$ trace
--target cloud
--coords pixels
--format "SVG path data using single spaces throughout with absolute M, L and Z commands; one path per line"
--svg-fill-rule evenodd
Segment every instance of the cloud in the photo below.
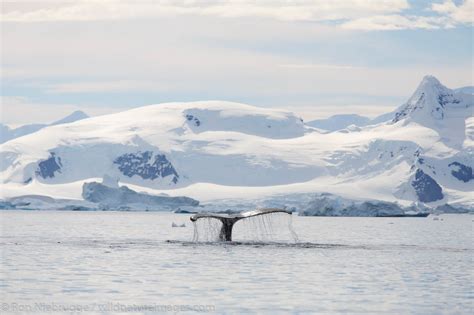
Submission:
M 375 14 L 396 13 L 409 7 L 407 0 L 335 0 L 331 1 L 321 0 L 279 0 L 267 1 L 233 0 L 228 1 L 212 0 L 205 1 L 181 0 L 162 0 L 141 2 L 123 1 L 77 1 L 57 3 L 46 2 L 43 7 L 37 5 L 32 8 L 19 5 L 15 2 L 4 4 L 4 12 L 1 17 L 3 21 L 27 22 L 48 21 L 75 21 L 141 18 L 180 15 L 200 15 L 220 17 L 248 17 L 269 18 L 286 21 L 325 21 L 356 18 Z
M 2 108 L 10 122 L 39 121 L 48 122 L 66 115 L 72 110 L 90 107 L 92 111 L 84 110 L 92 116 L 95 104 L 113 112 L 125 107 L 166 101 L 224 99 L 265 106 L 287 106 L 290 111 L 316 103 L 335 108 L 333 112 L 349 111 L 344 105 L 375 105 L 368 101 L 376 99 L 377 104 L 401 104 L 392 97 L 408 96 L 425 74 L 432 73 L 451 87 L 470 85 L 472 80 L 471 34 L 469 29 L 461 28 L 447 32 L 413 32 L 406 36 L 391 32 L 368 34 L 360 30 L 380 30 L 445 28 L 459 25 L 465 21 L 463 14 L 472 2 L 445 1 L 436 5 L 429 3 L 420 9 L 410 9 L 406 1 L 264 1 L 165 1 L 113 2 L 99 1 L 2 2 L 2 19 L 21 22 L 2 22 L 1 72 L 2 94 L 27 96 L 21 106 L 5 102 Z M 50 23 L 28 23 L 34 21 L 62 21 Z M 376 108 L 364 107 L 369 111 L 376 112 Z M 293 8 L 287 12 L 279 7 Z M 345 99 L 335 99 L 344 94 Z
M 407 0 L 335 0 L 331 1 L 323 0 L 277 0 L 267 1 L 233 0 L 224 1 L 216 0 L 201 1 L 193 0 L 163 0 L 135 2 L 124 0 L 78 0 L 76 1 L 64 1 L 42 2 L 32 4 L 28 2 L 5 2 L 2 9 L 1 20 L 5 22 L 35 22 L 112 20 L 169 17 L 184 15 L 205 16 L 223 18 L 262 18 L 286 21 L 332 22 L 336 25 L 348 30 L 385 30 L 450 28 L 460 24 L 473 24 L 474 0 L 467 0 L 458 6 L 451 0 L 446 0 L 442 3 L 435 3 L 414 15 L 408 15 L 403 12 L 411 8 Z
M 474 0 L 468 0 L 464 1 L 461 5 L 457 6 L 452 0 L 447 0 L 442 3 L 433 3 L 431 9 L 431 10 L 440 14 L 447 15 L 451 21 L 457 23 L 474 24 Z
M 377 15 L 353 19 L 342 23 L 341 27 L 345 29 L 370 31 L 371 30 L 392 30 L 415 29 L 442 29 L 453 28 L 459 25 L 472 25 L 474 22 L 474 0 L 467 0 L 457 6 L 452 0 L 448 0 L 441 3 L 433 3 L 430 8 L 425 9 L 437 15 L 424 16 L 418 15 L 403 15 L 399 14 Z
M 294 64 L 283 64 L 279 65 L 279 67 L 292 69 L 306 69 L 310 70 L 315 69 L 320 69 L 325 70 L 323 69 L 334 70 L 356 70 L 366 69 L 368 68 L 364 67 L 349 65 L 327 64 L 302 63 L 296 63 Z
M 363 30 L 367 31 L 374 30 L 392 30 L 415 29 L 430 29 L 451 28 L 455 26 L 450 20 L 444 17 L 431 17 L 413 16 L 391 15 L 380 15 L 365 18 L 357 19 L 346 22 L 341 25 L 342 28 L 354 30 Z
M 153 81 L 123 80 L 118 80 L 114 81 L 100 81 L 78 82 L 54 84 L 46 86 L 45 92 L 50 93 L 93 93 L 116 92 L 132 92 L 155 91 L 168 91 L 172 88 L 169 86 L 164 86 L 161 83 Z

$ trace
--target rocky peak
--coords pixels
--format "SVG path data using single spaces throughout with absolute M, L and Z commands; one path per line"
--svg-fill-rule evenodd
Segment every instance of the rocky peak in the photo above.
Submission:
M 423 79 L 416 90 L 406 103 L 398 109 L 392 122 L 395 123 L 406 118 L 410 118 L 415 121 L 424 125 L 431 125 L 431 121 L 439 121 L 445 119 L 447 112 L 452 108 L 456 108 L 460 105 L 466 105 L 465 108 L 472 106 L 472 100 L 463 99 L 463 97 L 454 91 L 444 86 L 438 79 L 431 75 L 427 75 Z

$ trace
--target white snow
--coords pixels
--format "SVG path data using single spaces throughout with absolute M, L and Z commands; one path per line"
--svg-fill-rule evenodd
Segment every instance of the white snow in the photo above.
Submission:
M 30 134 L 35 132 L 48 126 L 50 126 L 68 123 L 84 119 L 90 117 L 82 111 L 75 111 L 69 115 L 59 120 L 53 122 L 49 124 L 32 124 L 20 126 L 13 129 L 6 125 L 0 124 L 0 144 L 10 140 Z
M 32 194 L 65 198 L 80 199 L 83 182 L 97 181 L 106 176 L 137 191 L 145 191 L 151 194 L 167 193 L 171 196 L 184 195 L 203 201 L 233 198 L 247 200 L 281 194 L 326 192 L 355 200 L 380 200 L 408 205 L 417 200 L 409 181 L 418 167 L 442 185 L 444 196 L 442 203 L 459 203 L 474 207 L 474 180 L 463 182 L 452 176 L 448 164 L 457 161 L 473 168 L 474 137 L 473 96 L 447 89 L 433 77 L 426 77 L 410 99 L 395 114 L 395 121 L 364 127 L 351 127 L 336 132 L 324 133 L 305 125 L 299 118 L 289 112 L 234 103 L 217 101 L 157 104 L 108 115 L 45 128 L 33 134 L 0 145 L 0 173 L 2 180 L 1 198 Z M 125 175 L 114 161 L 124 154 L 139 154 L 153 151 L 152 159 L 135 167 L 144 174 Z M 164 156 L 180 176 L 175 183 L 172 176 L 146 178 L 156 156 Z M 54 172 L 54 176 L 45 178 L 38 175 L 39 162 L 50 159 L 52 151 L 60 160 L 60 169 Z M 425 164 L 421 165 L 418 158 L 424 158 Z M 151 170 L 162 169 L 162 164 Z

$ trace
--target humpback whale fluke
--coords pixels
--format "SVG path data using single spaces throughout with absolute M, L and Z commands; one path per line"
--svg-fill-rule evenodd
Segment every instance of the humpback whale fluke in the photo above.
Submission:
M 222 241 L 232 241 L 232 233 L 233 225 L 238 221 L 242 219 L 266 214 L 275 213 L 286 213 L 291 215 L 291 211 L 275 208 L 263 208 L 230 215 L 226 214 L 208 213 L 201 213 L 191 216 L 190 221 L 194 222 L 202 218 L 212 218 L 220 220 L 222 222 L 222 226 L 219 235 L 219 239 Z

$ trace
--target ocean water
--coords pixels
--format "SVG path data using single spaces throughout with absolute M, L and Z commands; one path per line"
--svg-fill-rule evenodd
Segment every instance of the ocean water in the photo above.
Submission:
M 18 312 L 57 312 L 72 311 L 88 313 L 121 312 L 137 313 L 182 312 L 237 313 L 310 313 L 333 314 L 473 314 L 474 280 L 473 215 L 443 215 L 436 218 L 359 218 L 302 217 L 293 216 L 292 225 L 298 236 L 298 243 L 287 237 L 288 229 L 281 223 L 272 228 L 272 238 L 253 240 L 248 231 L 253 225 L 235 227 L 235 243 L 225 244 L 217 242 L 192 243 L 194 230 L 188 215 L 149 212 L 0 211 L 1 231 L 0 235 L 1 263 L 0 283 L 1 313 Z M 183 224 L 187 227 L 172 227 L 173 223 Z

